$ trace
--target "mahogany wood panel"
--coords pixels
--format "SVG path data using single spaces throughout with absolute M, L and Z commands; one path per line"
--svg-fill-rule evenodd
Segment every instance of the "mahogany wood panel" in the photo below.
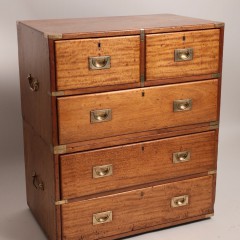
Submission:
M 77 40 L 61 41 L 56 41 L 55 45 L 56 53 L 56 67 L 57 89 L 60 90 L 80 88 L 93 87 L 109 85 L 123 84 L 136 83 L 140 81 L 139 67 L 140 63 L 140 40 L 139 36 L 130 36 L 126 37 L 102 38 Z M 111 65 L 109 69 L 95 70 L 90 70 L 88 59 L 90 57 L 97 57 L 100 56 L 111 56 Z
M 67 240 L 90 239 L 88 240 L 98 239 L 122 233 L 125 233 L 157 225 L 180 220 L 211 213 L 213 212 L 213 201 L 212 197 L 214 176 L 210 175 L 203 177 L 190 179 L 183 181 L 150 187 L 108 196 L 62 205 L 62 215 L 63 239 Z M 94 214 L 106 211 L 112 211 L 113 217 L 113 221 L 107 223 L 95 225 L 92 224 Z M 189 195 L 189 205 L 176 208 L 171 208 L 171 198 L 182 195 Z
M 214 131 L 189 135 L 147 142 L 137 143 L 137 144 L 121 146 L 113 148 L 109 148 L 86 152 L 60 156 L 61 166 L 61 187 L 62 199 L 76 198 L 76 197 L 114 190 L 141 184 L 195 174 L 210 171 L 216 169 L 216 147 L 217 141 Z M 112 165 L 113 175 L 100 178 L 93 178 L 93 167 L 105 165 Z M 179 163 L 173 163 L 173 153 L 187 151 L 191 154 L 190 161 Z
M 63 144 L 107 137 L 151 130 L 204 122 L 216 121 L 217 117 L 218 79 L 203 81 L 147 88 L 105 93 L 58 98 L 59 135 L 60 144 Z M 112 121 L 90 124 L 90 111 L 99 109 L 112 109 Z M 192 99 L 192 110 L 188 111 L 178 112 L 173 112 L 173 101 L 180 99 Z
M 27 201 L 28 205 L 36 219 L 50 240 L 60 239 L 60 231 L 58 231 L 60 227 L 59 222 L 60 211 L 56 209 L 54 204 L 55 200 L 55 187 L 54 160 L 54 156 L 51 152 L 49 147 L 37 133 L 33 129 L 26 121 L 23 121 L 24 139 L 25 170 L 26 179 Z M 36 189 L 33 184 L 33 179 L 32 177 L 34 171 L 37 175 L 36 185 L 38 182 L 43 182 L 44 190 Z
M 130 232 L 124 233 L 104 238 L 101 239 L 103 240 L 107 240 L 120 239 L 124 239 L 124 237 L 129 237 L 134 235 L 138 235 L 144 233 L 154 231 L 161 229 L 170 227 L 185 224 L 201 220 L 210 220 L 213 215 L 213 213 L 208 215 L 203 215 L 190 218 L 179 220 L 172 222 L 167 223 L 153 226 L 142 229 L 134 230 Z
M 188 125 L 168 128 L 155 130 L 144 132 L 135 133 L 122 136 L 117 136 L 100 139 L 90 140 L 82 142 L 78 142 L 69 144 L 66 145 L 66 153 L 71 153 L 79 151 L 84 151 L 98 149 L 102 148 L 115 146 L 125 144 L 135 143 L 145 141 L 156 140 L 171 137 L 189 134 L 194 133 L 204 132 L 206 131 L 213 130 L 213 128 L 209 123 L 202 123 L 200 124 Z M 218 126 L 213 127 L 215 128 L 215 130 Z
M 21 91 L 21 99 L 22 115 L 23 119 L 31 125 L 34 129 L 49 145 L 52 144 L 53 137 L 51 101 L 51 97 L 48 93 L 50 92 L 50 72 L 49 55 L 48 40 L 42 37 L 40 33 L 20 23 L 17 25 L 18 33 L 19 57 L 20 85 Z M 27 78 L 29 74 L 30 74 L 39 81 L 39 87 L 38 91 L 34 91 L 30 90 L 29 83 Z
M 175 33 L 157 34 L 146 35 L 146 77 L 147 81 L 154 80 L 169 78 L 189 76 L 217 73 L 219 72 L 219 51 L 220 29 L 212 29 L 214 30 L 195 31 Z M 184 49 L 186 48 L 193 48 L 193 58 L 192 60 L 177 62 L 174 59 L 174 49 Z
M 156 14 L 154 15 L 130 16 L 107 17 L 68 19 L 37 20 L 21 21 L 25 24 L 39 31 L 46 36 L 50 38 L 61 38 L 65 39 L 80 38 L 85 38 L 92 37 L 129 35 L 134 34 L 139 34 L 141 29 L 145 29 L 147 33 L 166 32 L 190 30 L 214 28 L 220 24 L 219 22 L 200 19 L 181 16 L 170 14 Z

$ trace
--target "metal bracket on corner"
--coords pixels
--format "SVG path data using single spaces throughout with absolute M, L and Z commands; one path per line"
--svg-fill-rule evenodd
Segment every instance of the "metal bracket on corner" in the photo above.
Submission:
M 213 121 L 215 122 L 210 122 L 209 127 L 210 125 L 210 130 L 218 129 L 219 127 L 219 121 Z
M 57 155 L 58 154 L 63 154 L 67 152 L 67 146 L 65 145 L 59 145 L 57 146 L 53 146 L 53 153 Z

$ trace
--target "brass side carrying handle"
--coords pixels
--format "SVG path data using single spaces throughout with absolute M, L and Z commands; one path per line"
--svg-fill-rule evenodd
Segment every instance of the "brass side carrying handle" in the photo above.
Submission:
M 97 123 L 101 122 L 110 121 L 112 118 L 112 110 L 110 109 L 103 109 L 101 110 L 94 110 L 90 111 L 90 122 L 93 123 Z
M 93 225 L 101 224 L 109 222 L 113 221 L 112 220 L 112 211 L 106 211 L 108 212 L 104 212 L 93 214 Z
M 192 60 L 193 58 L 193 49 L 191 48 L 185 48 L 183 49 L 176 49 L 174 50 L 175 62 L 188 61 Z
M 39 83 L 37 79 L 32 77 L 32 76 L 30 73 L 27 78 L 28 80 L 29 86 L 32 91 L 38 91 L 39 87 Z
M 173 163 L 179 163 L 189 161 L 191 157 L 191 153 L 188 151 L 182 151 L 184 152 L 179 152 L 173 153 Z
M 43 191 L 44 190 L 44 186 L 43 182 L 39 180 L 38 176 L 35 171 L 33 171 L 32 176 L 32 182 L 34 187 L 38 190 L 42 190 Z
M 111 66 L 111 57 L 109 56 L 99 56 L 97 57 L 89 57 L 89 68 L 90 70 L 94 70 L 109 69 Z
M 110 165 L 105 165 L 93 167 L 93 178 L 98 178 L 110 176 L 113 174 L 113 168 L 112 164 L 108 164 Z
M 192 109 L 192 99 L 185 99 L 183 100 L 174 100 L 173 104 L 173 108 L 174 112 L 184 111 L 188 111 Z
M 181 196 L 173 197 L 171 201 L 171 207 L 173 208 L 185 206 L 189 204 L 189 197 L 188 195 L 185 195 Z

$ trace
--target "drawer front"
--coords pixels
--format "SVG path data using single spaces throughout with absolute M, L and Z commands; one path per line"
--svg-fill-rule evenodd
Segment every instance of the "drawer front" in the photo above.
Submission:
M 139 36 L 132 36 L 128 37 L 101 38 L 91 39 L 55 41 L 56 65 L 57 90 L 63 90 L 81 88 L 85 88 L 111 85 L 133 83 L 139 82 L 140 76 L 139 64 L 140 62 L 140 41 Z
M 175 33 L 146 35 L 146 77 L 147 81 L 167 78 L 184 77 L 198 75 L 217 73 L 219 72 L 219 53 L 220 29 L 215 29 L 211 30 L 206 30 Z
M 200 133 L 154 141 L 146 142 L 111 148 L 80 153 L 60 156 L 61 172 L 61 191 L 63 199 L 68 199 L 127 187 L 173 178 L 210 171 L 216 169 L 216 150 L 217 138 L 215 130 L 210 132 Z
M 216 121 L 218 116 L 218 79 L 211 80 L 162 86 L 113 92 L 87 95 L 58 98 L 59 136 L 60 144 L 64 144 L 93 139 L 96 139 L 157 129 L 205 122 Z
M 66 204 L 62 206 L 62 224 L 63 238 L 67 240 L 90 239 L 100 239 L 104 237 L 115 235 L 162 224 L 172 222 L 183 219 L 208 214 L 213 212 L 214 181 L 216 176 L 211 175 L 203 177 L 197 178 L 146 188 L 88 200 Z

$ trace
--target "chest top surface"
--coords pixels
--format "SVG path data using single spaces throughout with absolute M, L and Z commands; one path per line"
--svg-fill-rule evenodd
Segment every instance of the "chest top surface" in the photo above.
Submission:
M 146 33 L 150 33 L 169 32 L 190 30 L 209 29 L 217 27 L 224 24 L 219 22 L 188 17 L 180 16 L 172 14 L 156 14 L 152 15 L 129 16 L 107 17 L 84 18 L 70 19 L 60 19 L 38 20 L 33 20 L 19 21 L 18 24 L 24 24 L 40 32 L 46 37 L 52 39 L 68 39 L 93 37 L 97 37 L 127 35 L 139 34 L 141 29 L 145 29 Z

